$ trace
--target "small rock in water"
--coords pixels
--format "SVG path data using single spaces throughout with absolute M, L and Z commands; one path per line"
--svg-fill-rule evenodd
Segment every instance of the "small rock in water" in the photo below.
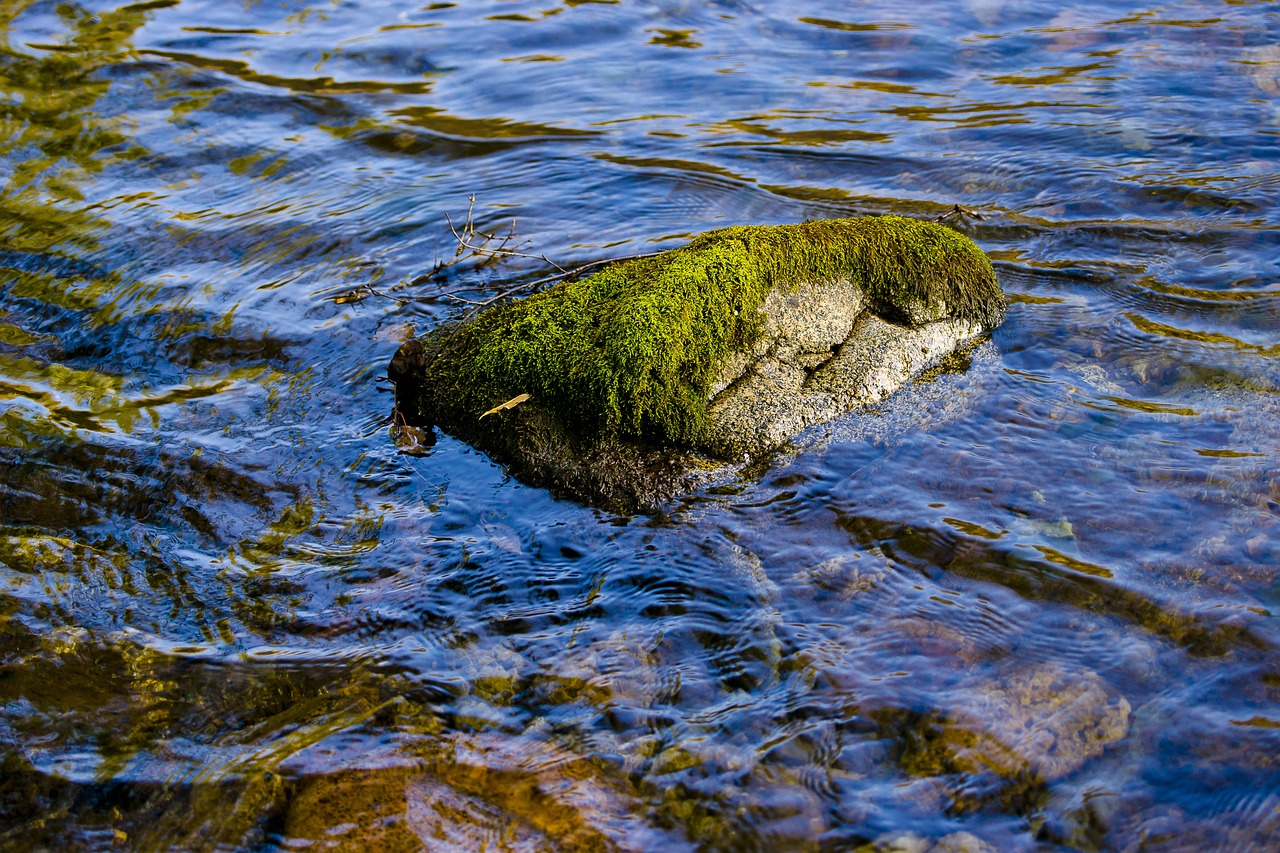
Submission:
M 876 840 L 874 848 L 878 853 L 927 853 L 932 845 L 929 840 L 911 832 L 899 832 L 885 834 Z
M 1130 706 L 1125 698 L 1113 695 L 1104 681 L 1087 670 L 1072 670 L 1056 665 L 1046 665 L 1019 673 L 1003 681 L 984 685 L 976 691 L 974 706 L 981 734 L 977 742 L 957 756 L 963 765 L 992 769 L 1007 776 L 1024 765 L 1047 781 L 1063 777 L 1102 753 L 1107 745 L 1124 737 L 1128 733 Z
M 929 853 L 996 853 L 996 848 L 969 832 L 959 831 L 940 838 Z
M 1007 806 L 1037 794 L 1044 784 L 1072 773 L 1128 734 L 1131 708 L 1106 682 L 1090 671 L 1051 663 L 1026 668 L 1002 679 L 977 681 L 917 726 L 922 733 L 910 741 L 916 745 L 899 759 L 911 775 L 947 777 L 952 782 L 953 810 L 965 813 L 995 800 Z

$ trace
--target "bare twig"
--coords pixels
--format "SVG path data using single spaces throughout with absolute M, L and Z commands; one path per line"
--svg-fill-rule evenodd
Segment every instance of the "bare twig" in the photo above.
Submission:
M 612 259 L 604 259 L 588 263 L 531 281 L 518 283 L 499 291 L 484 301 L 480 302 L 461 300 L 479 308 L 483 308 L 521 293 L 533 291 L 543 286 L 574 278 L 591 269 L 613 263 L 657 256 L 663 252 L 651 252 L 634 254 Z
M 470 306 L 463 319 L 468 319 L 479 310 L 522 293 L 528 293 L 561 281 L 572 279 L 594 269 L 612 263 L 656 256 L 662 252 L 649 252 L 593 261 L 567 269 L 544 255 L 535 255 L 508 248 L 515 236 L 516 223 L 514 219 L 504 235 L 478 230 L 474 218 L 475 194 L 468 196 L 469 204 L 465 220 L 458 227 L 446 212 L 445 218 L 457 244 L 453 257 L 443 261 L 438 253 L 431 271 L 388 289 L 394 292 L 406 286 L 427 284 L 438 279 L 445 270 L 469 260 L 476 259 L 473 269 L 482 269 L 506 258 L 523 258 L 539 261 L 555 269 L 556 273 L 528 281 L 513 283 L 482 299 L 468 298 L 461 294 L 476 294 L 487 289 L 475 286 L 463 286 L 419 296 L 381 290 L 368 283 L 336 295 L 333 300 L 339 304 L 361 301 L 371 295 L 407 303 L 435 303 L 447 301 Z M 495 240 L 498 246 L 490 247 Z
M 955 204 L 951 209 L 934 218 L 934 222 L 944 222 L 952 219 L 969 218 L 975 219 L 980 221 L 985 220 L 986 216 L 976 211 Z
M 503 249 L 514 233 L 514 221 L 512 225 L 512 231 L 497 249 L 488 249 L 486 244 L 495 238 L 482 232 L 476 232 L 471 219 L 471 210 L 469 206 L 467 222 L 463 229 L 464 236 L 460 235 L 451 218 L 446 212 L 446 219 L 453 234 L 459 245 L 459 254 L 464 248 L 474 253 L 494 257 L 519 257 L 543 261 L 564 273 L 565 269 L 552 261 L 545 255 L 536 255 Z M 471 241 L 477 233 L 486 238 L 485 243 L 478 246 L 474 245 Z M 474 195 L 469 198 L 474 205 Z
M 456 225 L 448 214 L 443 215 L 457 245 L 448 261 L 441 259 L 437 251 L 431 271 L 383 291 L 367 283 L 332 297 L 339 305 L 361 301 L 374 296 L 418 304 L 431 304 L 448 301 L 468 306 L 465 321 L 480 310 L 522 293 L 530 293 L 564 280 L 573 279 L 600 266 L 659 255 L 663 252 L 643 252 L 591 261 L 566 269 L 545 255 L 532 255 L 509 247 L 517 234 L 515 219 L 504 235 L 480 231 L 475 222 L 475 195 L 467 196 L 467 214 L 461 225 Z M 477 258 L 473 269 L 483 269 L 487 266 L 498 263 L 508 257 L 523 257 L 552 266 L 558 272 L 538 278 L 509 284 L 486 298 L 478 298 L 486 287 L 468 286 L 455 287 L 423 296 L 412 296 L 399 292 L 401 288 L 430 283 L 441 277 L 444 270 Z M 477 295 L 473 299 L 462 295 Z M 489 246 L 495 241 L 499 242 L 497 246 Z

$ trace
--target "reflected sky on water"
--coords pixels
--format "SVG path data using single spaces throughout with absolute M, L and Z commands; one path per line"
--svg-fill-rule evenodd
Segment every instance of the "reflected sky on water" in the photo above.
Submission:
M 355 850 L 1103 850 L 1266 849 L 1280 844 L 1280 221 L 1280 11 L 1271 2 L 1077 3 L 995 0 L 924 4 L 643 0 L 48 3 L 17 0 L 0 8 L 0 849 L 295 849 L 308 842 Z M 563 265 L 669 247 L 716 226 L 888 213 L 934 218 L 958 203 L 985 215 L 959 224 L 992 258 L 1011 303 L 1008 321 L 982 344 L 877 410 L 815 432 L 736 482 L 685 497 L 656 516 L 615 517 L 521 485 L 483 455 L 444 435 L 425 457 L 397 453 L 385 367 L 400 342 L 460 313 L 444 290 L 481 296 L 548 268 L 535 257 L 433 270 L 457 248 L 446 215 L 460 222 L 473 194 L 475 222 Z

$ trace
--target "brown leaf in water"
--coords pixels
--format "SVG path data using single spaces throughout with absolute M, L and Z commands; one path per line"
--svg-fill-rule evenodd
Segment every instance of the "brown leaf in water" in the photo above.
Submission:
M 492 415 L 504 410 L 512 409 L 524 402 L 531 399 L 531 395 L 524 393 L 514 397 L 509 400 L 494 407 L 483 413 L 480 417 L 480 420 L 490 415 Z
M 435 442 L 434 433 L 422 428 L 406 425 L 398 425 L 393 428 L 395 445 L 398 451 L 405 454 L 416 456 L 426 456 Z

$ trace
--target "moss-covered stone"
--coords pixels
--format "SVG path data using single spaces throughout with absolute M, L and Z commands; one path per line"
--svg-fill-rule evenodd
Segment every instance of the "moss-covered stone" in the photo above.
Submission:
M 834 283 L 854 292 L 858 307 L 900 326 L 919 327 L 948 319 L 977 331 L 994 327 L 1004 316 L 1004 300 L 987 257 L 968 238 L 940 225 L 892 216 L 779 226 L 735 227 L 709 232 L 673 252 L 616 263 L 589 277 L 560 284 L 543 293 L 487 310 L 469 322 L 444 326 L 403 346 L 390 364 L 400 416 L 409 424 L 435 424 L 513 465 L 516 473 L 541 485 L 559 486 L 578 497 L 619 505 L 607 496 L 644 490 L 678 490 L 672 475 L 698 466 L 682 452 L 695 448 L 715 452 L 719 443 L 709 440 L 709 403 L 725 370 L 757 352 L 768 323 L 763 309 L 770 294 L 794 292 L 803 285 Z M 529 401 L 486 419 L 479 416 L 502 403 L 527 393 Z M 637 490 L 626 480 L 638 477 L 645 485 Z

